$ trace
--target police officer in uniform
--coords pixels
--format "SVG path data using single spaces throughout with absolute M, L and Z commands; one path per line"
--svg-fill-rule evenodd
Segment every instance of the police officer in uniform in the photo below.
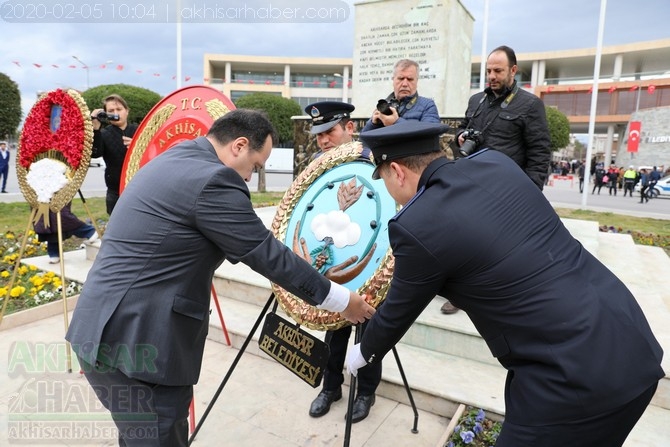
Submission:
M 320 151 L 316 154 L 315 158 L 340 145 L 352 142 L 356 124 L 349 118 L 355 107 L 347 103 L 335 101 L 325 101 L 311 104 L 306 107 L 305 111 L 312 119 L 311 134 L 315 135 Z M 330 348 L 330 355 L 324 377 L 323 388 L 311 404 L 309 414 L 313 417 L 320 417 L 328 413 L 332 403 L 341 399 L 342 395 L 341 387 L 344 381 L 343 369 L 348 341 L 353 328 L 349 325 L 339 329 L 327 332 L 325 340 Z M 382 363 L 376 363 L 361 369 L 357 383 L 358 387 L 353 409 L 352 423 L 358 422 L 366 418 L 369 414 L 371 406 L 375 404 L 375 392 L 380 382 L 382 373 Z M 363 158 L 369 153 L 369 149 L 364 149 Z M 365 324 L 361 329 L 365 331 Z
M 633 294 L 612 272 L 573 238 L 536 185 L 506 154 L 489 149 L 455 161 L 448 161 L 440 150 L 438 135 L 447 131 L 446 126 L 420 123 L 405 123 L 361 134 L 362 143 L 370 147 L 377 167 L 373 174 L 382 178 L 391 196 L 404 207 L 389 223 L 389 238 L 395 259 L 394 274 L 384 303 L 370 321 L 360 343 L 353 346 L 347 357 L 347 370 L 355 374 L 359 367 L 379 362 L 400 339 L 436 294 L 447 296 L 468 315 L 494 355 L 508 372 L 505 388 L 506 418 L 496 447 L 621 446 L 651 400 L 660 379 L 665 376 L 661 363 L 663 352 Z

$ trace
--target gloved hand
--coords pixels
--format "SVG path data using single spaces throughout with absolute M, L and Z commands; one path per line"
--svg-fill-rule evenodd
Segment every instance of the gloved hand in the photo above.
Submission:
M 352 375 L 356 377 L 359 369 L 367 365 L 366 361 L 363 357 L 360 350 L 360 343 L 356 344 L 348 351 L 346 359 L 346 364 L 347 372 Z

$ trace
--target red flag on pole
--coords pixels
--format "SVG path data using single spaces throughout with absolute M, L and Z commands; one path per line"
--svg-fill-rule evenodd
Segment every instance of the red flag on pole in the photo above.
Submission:
M 124 66 L 122 65 L 117 65 L 116 68 L 117 70 L 122 71 L 124 68 Z
M 641 122 L 639 121 L 631 121 L 629 127 L 628 139 L 627 152 L 635 153 L 639 151 L 638 150 L 640 140 Z
M 654 90 L 655 92 L 656 86 L 652 85 L 651 85 L 650 84 L 647 88 L 649 94 L 653 94 Z
M 632 85 L 634 86 L 630 87 L 629 91 L 631 91 L 631 92 L 636 90 L 640 87 L 637 85 Z
M 611 94 L 615 92 L 616 90 L 616 86 L 613 86 L 608 89 L 608 93 Z
M 587 91 L 588 93 L 592 93 L 593 91 L 593 86 L 591 86 Z

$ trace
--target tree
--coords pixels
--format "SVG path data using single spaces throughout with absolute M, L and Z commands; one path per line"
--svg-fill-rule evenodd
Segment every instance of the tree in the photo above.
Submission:
M 13 80 L 3 73 L 0 73 L 0 139 L 6 139 L 15 137 L 17 130 L 22 118 L 21 102 L 21 98 L 18 86 Z
M 568 119 L 565 114 L 564 114 L 555 107 L 545 106 L 548 128 L 550 136 L 551 150 L 554 151 L 564 148 L 569 145 L 570 128 L 570 124 Z
M 269 119 L 276 131 L 279 139 L 278 145 L 284 147 L 292 145 L 294 130 L 294 124 L 290 117 L 302 114 L 302 109 L 296 102 L 290 99 L 275 95 L 264 93 L 253 93 L 240 97 L 235 104 L 237 108 L 243 108 L 261 110 L 267 113 Z M 263 167 L 258 174 L 258 186 L 257 188 L 259 192 L 266 192 L 265 168 Z
M 124 84 L 112 84 L 108 85 L 102 85 L 91 88 L 83 92 L 82 95 L 90 111 L 103 107 L 104 98 L 112 94 L 118 94 L 125 100 L 129 108 L 129 113 L 128 122 L 139 124 L 149 112 L 153 106 L 161 100 L 161 96 L 159 94 L 147 89 Z
M 243 108 L 261 110 L 266 112 L 270 121 L 278 134 L 279 140 L 279 145 L 282 146 L 292 143 L 294 131 L 294 124 L 290 117 L 302 114 L 302 110 L 298 103 L 293 100 L 276 95 L 264 93 L 254 93 L 243 96 L 236 101 L 236 108 Z

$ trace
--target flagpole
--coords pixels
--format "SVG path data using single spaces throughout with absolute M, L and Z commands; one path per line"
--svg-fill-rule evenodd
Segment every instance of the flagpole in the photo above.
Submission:
M 607 0 L 601 0 L 601 2 L 596 54 L 594 66 L 594 79 L 592 91 L 589 125 L 588 140 L 585 170 L 585 178 L 590 178 L 590 168 L 594 142 L 594 133 L 599 81 L 601 60 L 603 35 L 604 35 L 605 16 Z M 585 182 L 587 186 L 583 189 L 582 196 L 581 205 L 586 206 L 587 202 L 589 183 Z
M 177 59 L 176 84 L 177 89 L 181 88 L 182 68 L 182 33 L 181 8 L 181 0 L 177 0 L 176 7 L 176 15 L 177 51 Z
M 487 40 L 488 24 L 489 4 L 489 0 L 485 0 L 484 15 L 483 25 L 482 40 L 481 54 L 480 75 L 480 90 L 484 90 L 486 86 L 486 66 L 485 64 Z

